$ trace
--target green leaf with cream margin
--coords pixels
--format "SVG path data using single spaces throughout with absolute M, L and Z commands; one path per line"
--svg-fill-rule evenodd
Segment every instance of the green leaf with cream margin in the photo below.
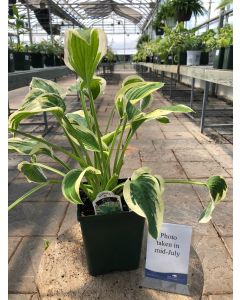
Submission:
M 40 167 L 28 162 L 24 161 L 18 165 L 18 167 L 19 171 L 23 173 L 29 182 L 41 183 L 46 182 L 47 182 L 47 178 L 44 173 Z
M 120 116 L 122 117 L 126 111 L 127 103 L 130 101 L 133 106 L 143 99 L 162 87 L 165 83 L 157 82 L 152 82 L 138 81 L 140 82 L 135 82 L 124 86 L 119 90 L 115 97 L 115 105 Z
M 30 90 L 37 89 L 39 89 L 46 93 L 51 93 L 56 94 L 63 98 L 66 94 L 65 90 L 60 86 L 54 82 L 46 79 L 35 77 L 33 77 L 31 82 L 30 85 Z
M 12 114 L 9 119 L 9 127 L 13 129 L 17 129 L 19 125 L 19 124 L 22 120 L 37 114 L 45 112 L 50 112 L 58 118 L 62 118 L 64 114 L 64 112 L 66 108 L 65 104 L 61 97 L 55 94 L 49 94 L 45 93 L 40 95 L 30 102 L 25 105 L 21 108 Z
M 107 48 L 107 37 L 103 30 L 94 28 L 82 30 L 78 29 L 70 29 L 65 32 L 64 62 L 69 68 L 77 73 L 82 79 L 82 80 L 88 84 L 90 84 L 97 67 L 102 58 L 106 54 Z
M 134 172 L 130 181 L 129 179 L 125 182 L 123 190 L 123 195 L 126 202 L 129 208 L 139 215 L 147 219 L 148 225 L 148 230 L 151 236 L 155 239 L 159 236 L 161 225 L 163 221 L 164 205 L 162 198 L 162 196 L 164 189 L 163 183 L 163 179 L 156 175 L 151 175 L 150 169 L 146 168 L 140 168 Z
M 209 191 L 210 197 L 210 201 L 209 201 L 207 206 L 203 211 L 199 219 L 199 223 L 207 223 L 212 217 L 212 213 L 216 205 L 220 203 L 226 196 L 227 192 L 227 186 L 226 182 L 223 177 L 219 176 L 211 176 L 207 181 L 206 185 Z
M 82 182 L 83 177 L 88 175 L 92 175 L 94 176 L 99 175 L 101 174 L 100 170 L 97 169 L 89 166 L 83 170 L 79 169 L 74 169 L 68 172 L 65 176 L 62 182 L 62 192 L 65 198 L 69 201 L 74 204 L 83 204 L 83 203 L 80 196 L 80 186 Z

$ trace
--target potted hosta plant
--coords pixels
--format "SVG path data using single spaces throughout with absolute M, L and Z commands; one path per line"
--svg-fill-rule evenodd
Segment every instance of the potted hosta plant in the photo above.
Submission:
M 13 29 L 16 32 L 17 36 L 17 43 L 11 42 L 11 48 L 13 51 L 14 62 L 15 70 L 29 70 L 30 68 L 30 57 L 29 53 L 27 53 L 26 49 L 20 39 L 20 35 L 26 32 L 27 27 L 25 23 L 26 15 L 24 14 L 20 14 L 15 4 L 14 6 L 13 4 L 12 9 L 13 14 L 8 16 L 9 22 L 9 27 Z
M 86 30 L 70 29 L 65 34 L 65 50 L 64 57 L 66 65 L 78 74 L 79 78 L 74 86 L 70 88 L 79 91 L 82 110 L 66 113 L 66 108 L 64 100 L 65 92 L 56 83 L 38 78 L 33 78 L 28 93 L 22 106 L 9 117 L 9 131 L 15 135 L 9 139 L 9 149 L 29 156 L 29 160 L 19 163 L 18 168 L 30 182 L 35 182 L 36 186 L 9 206 L 9 211 L 31 194 L 50 184 L 58 185 L 67 201 L 77 205 L 78 209 L 78 219 L 80 223 L 87 257 L 89 272 L 93 275 L 103 274 L 115 270 L 130 270 L 138 267 L 140 256 L 144 222 L 147 221 L 149 234 L 156 239 L 160 232 L 163 219 L 164 207 L 162 196 L 165 184 L 191 184 L 200 185 L 209 189 L 210 195 L 210 200 L 200 217 L 199 222 L 206 222 L 210 220 L 213 209 L 225 196 L 227 188 L 225 180 L 219 176 L 214 176 L 203 182 L 173 179 L 165 180 L 159 175 L 152 174 L 149 168 L 143 167 L 133 172 L 131 178 L 121 179 L 120 174 L 124 161 L 124 157 L 133 136 L 144 122 L 156 121 L 165 124 L 169 122 L 168 115 L 172 112 L 177 113 L 192 112 L 189 107 L 182 105 L 160 107 L 151 111 L 149 109 L 153 98 L 152 94 L 164 85 L 160 82 L 147 82 L 137 75 L 130 76 L 125 79 L 115 97 L 113 110 L 109 117 L 109 121 L 104 131 L 100 127 L 96 111 L 95 100 L 104 90 L 106 83 L 104 79 L 94 75 L 96 69 L 107 49 L 107 41 L 105 33 L 99 29 L 90 29 Z M 72 150 L 68 150 L 41 137 L 26 133 L 19 130 L 19 125 L 24 119 L 45 111 L 52 114 L 62 128 Z M 61 152 L 73 159 L 77 163 L 77 167 L 72 168 L 57 156 L 56 151 Z M 59 167 L 50 166 L 40 161 L 40 154 L 47 155 L 58 163 Z M 118 120 L 115 130 L 109 132 L 109 125 L 114 113 L 118 115 Z M 49 179 L 47 172 L 55 174 L 54 179 Z

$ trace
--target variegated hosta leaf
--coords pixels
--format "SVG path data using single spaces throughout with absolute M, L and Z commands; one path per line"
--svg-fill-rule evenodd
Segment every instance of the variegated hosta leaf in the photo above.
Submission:
M 104 78 L 96 76 L 94 76 L 92 80 L 91 79 L 90 88 L 91 92 L 94 100 L 98 99 L 97 98 L 102 96 L 105 90 L 106 86 L 106 80 Z M 86 89 L 85 93 L 88 95 L 88 91 Z M 83 86 L 84 88 L 84 85 Z
M 81 125 L 82 126 L 87 127 L 87 122 L 85 117 L 84 112 L 83 110 L 78 110 L 80 111 L 76 111 L 71 113 L 67 113 L 66 116 L 71 124 Z
M 53 156 L 53 152 L 52 148 L 51 148 L 45 144 L 37 141 L 30 138 L 22 139 L 18 137 L 14 138 L 9 138 L 8 143 L 8 147 L 9 151 L 17 152 L 24 155 L 34 155 L 43 154 L 47 155 L 51 157 Z
M 165 116 L 173 112 L 176 113 L 192 112 L 192 109 L 184 105 L 176 105 L 174 106 L 170 106 L 165 109 L 165 107 L 161 108 L 162 109 L 157 109 L 149 113 L 143 113 L 143 112 L 140 114 L 135 116 L 131 122 L 132 129 L 134 132 L 146 121 L 156 120 L 160 122 L 161 123 L 169 123 L 169 119 Z
M 100 152 L 100 146 L 98 142 L 98 140 L 94 133 L 86 127 L 85 127 L 81 125 L 76 125 L 72 124 L 71 126 L 66 122 L 63 120 L 62 124 L 63 127 L 68 133 L 71 137 L 74 142 L 79 145 L 83 144 L 86 149 L 91 151 Z M 109 150 L 108 149 L 107 145 L 103 143 L 103 146 L 105 150 Z
M 64 97 L 65 96 L 65 92 L 63 88 L 54 82 L 46 79 L 35 77 L 33 77 L 31 82 L 30 85 L 30 89 L 40 89 L 46 93 L 51 93 L 59 95 L 60 97 Z
M 169 113 L 185 113 L 194 112 L 191 108 L 185 105 L 181 104 L 178 105 L 170 106 L 168 106 L 160 107 L 159 110 L 167 111 Z
M 164 205 L 162 198 L 163 189 L 163 180 L 157 177 L 150 174 L 150 170 L 147 168 L 141 168 L 134 172 L 130 181 L 129 179 L 125 182 L 123 190 L 124 199 L 131 210 L 143 217 L 147 218 L 148 225 L 148 229 L 151 236 L 155 239 L 159 236 L 161 225 L 163 221 Z
M 9 151 L 14 152 L 14 151 L 24 155 L 29 155 L 31 152 L 33 147 L 37 144 L 38 144 L 38 141 L 30 139 L 31 138 L 22 139 L 17 137 L 15 138 L 9 138 L 8 141 L 8 147 Z
M 129 84 L 137 82 L 144 82 L 144 79 L 141 77 L 137 75 L 132 75 L 128 76 L 124 79 L 122 83 L 122 87 L 123 87 Z
M 53 149 L 47 145 L 43 143 L 39 142 L 37 144 L 32 147 L 32 151 L 28 154 L 31 155 L 37 155 L 41 154 L 48 155 L 46 156 L 52 157 L 54 156 Z
M 108 146 L 110 145 L 114 137 L 116 130 L 113 131 L 108 133 L 101 137 L 103 143 L 107 145 Z M 121 126 L 118 131 L 117 135 L 118 135 L 122 132 L 123 128 L 122 126 Z M 125 128 L 125 130 L 127 130 L 132 126 L 129 124 L 127 124 Z
M 62 118 L 63 115 L 65 110 L 66 109 L 65 104 L 61 97 L 55 94 L 49 94 L 45 93 L 35 98 L 35 99 L 28 103 L 17 111 L 12 114 L 11 115 L 9 119 L 9 127 L 13 129 L 17 129 L 20 122 L 24 119 L 37 114 L 44 112 L 50 112 L 56 116 L 58 118 Z
M 127 99 L 131 101 L 132 105 L 133 104 L 139 103 L 138 102 L 154 92 L 155 91 L 163 87 L 164 85 L 164 83 L 160 82 L 140 82 L 137 88 L 133 87 L 129 89 L 126 93 L 126 95 Z
M 214 210 L 215 206 L 225 198 L 227 191 L 227 185 L 223 177 L 219 176 L 211 176 L 207 181 L 206 186 L 208 187 L 210 195 L 210 201 L 209 201 L 207 206 L 203 211 L 199 219 L 200 224 L 201 223 L 206 223 L 211 219 L 213 210 Z
M 150 102 L 151 104 L 152 97 L 153 96 L 149 95 L 144 98 L 145 99 L 140 100 L 140 110 L 142 111 L 149 106 Z
M 161 88 L 164 84 L 160 82 L 146 82 L 138 81 L 140 82 L 135 82 L 124 86 L 120 89 L 116 95 L 115 100 L 115 104 L 119 114 L 122 117 L 126 110 L 126 106 L 129 101 L 134 105 L 155 91 Z
M 210 200 L 207 206 L 203 211 L 200 216 L 198 221 L 200 222 L 198 223 L 206 223 L 210 221 L 212 217 L 212 213 L 215 207 L 215 203 L 211 200 Z
M 83 204 L 83 203 L 80 196 L 80 187 L 83 177 L 89 175 L 96 176 L 101 174 L 101 172 L 93 167 L 87 167 L 87 168 L 83 170 L 79 169 L 74 169 L 68 172 L 65 176 L 62 182 L 62 192 L 64 196 L 64 197 L 72 203 L 77 204 Z
M 26 106 L 31 102 L 41 95 L 45 93 L 43 90 L 36 88 L 34 89 L 29 91 L 27 95 L 25 96 L 23 104 L 20 106 L 19 110 L 23 110 L 25 106 Z
M 227 186 L 226 182 L 223 177 L 219 176 L 211 176 L 207 181 L 207 187 L 208 187 L 211 198 L 214 202 L 216 204 L 217 204 L 226 197 L 227 190 Z
M 23 173 L 29 182 L 34 182 L 38 183 L 45 182 L 47 181 L 47 177 L 45 175 L 43 171 L 40 167 L 28 162 L 24 161 L 18 165 L 18 167 L 19 171 Z
M 93 78 L 90 83 L 90 89 L 94 100 L 103 95 L 104 92 L 106 87 L 106 81 L 104 78 L 97 76 L 93 76 Z M 87 97 L 89 97 L 86 83 L 80 78 L 78 78 L 76 82 L 69 87 L 68 90 L 71 92 L 80 92 L 81 89 Z
M 90 29 L 83 29 L 85 30 L 77 29 L 70 29 L 65 32 L 64 60 L 66 65 L 71 69 L 75 71 L 83 80 L 85 82 L 89 84 L 99 63 L 104 55 L 106 54 L 107 48 L 107 39 L 106 35 L 103 30 L 94 28 Z

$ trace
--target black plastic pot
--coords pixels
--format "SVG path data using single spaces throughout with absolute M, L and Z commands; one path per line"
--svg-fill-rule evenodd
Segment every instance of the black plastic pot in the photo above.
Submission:
M 30 54 L 25 52 L 14 52 L 14 58 L 15 70 L 30 70 Z
M 31 53 L 31 64 L 33 68 L 43 68 L 44 66 L 44 58 L 43 54 L 39 53 Z
M 190 20 L 192 15 L 192 11 L 190 10 L 177 10 L 176 15 L 177 13 L 177 21 L 180 22 L 188 21 Z
M 200 61 L 200 65 L 208 65 L 209 61 L 209 53 L 207 52 L 201 52 Z
M 14 56 L 12 51 L 10 49 L 8 52 L 8 72 L 13 72 L 15 71 Z
M 223 69 L 228 69 L 232 70 L 233 68 L 233 46 L 228 46 L 230 47 L 226 47 L 224 52 L 223 65 Z
M 225 48 L 219 48 L 221 49 L 216 49 L 214 53 L 213 64 L 213 68 L 220 69 L 222 69 L 223 65 L 224 54 Z
M 159 36 L 163 35 L 164 33 L 164 29 L 160 27 L 158 28 L 156 28 L 155 31 L 156 35 Z
M 182 65 L 186 65 L 187 61 L 187 52 L 181 52 L 177 54 L 174 56 L 174 63 L 176 63 Z
M 62 57 L 60 56 L 55 56 L 55 64 L 56 66 L 60 66 L 64 65 L 64 62 Z
M 144 225 L 145 219 L 141 217 L 133 212 L 125 211 L 119 213 L 115 213 L 103 215 L 91 215 L 83 216 L 83 205 L 77 205 L 77 218 L 80 223 L 85 249 L 89 274 L 95 276 L 108 273 L 114 271 L 125 271 L 137 269 L 139 265 L 141 253 Z
M 48 66 L 55 66 L 55 55 L 53 54 L 46 54 L 45 57 L 45 65 Z

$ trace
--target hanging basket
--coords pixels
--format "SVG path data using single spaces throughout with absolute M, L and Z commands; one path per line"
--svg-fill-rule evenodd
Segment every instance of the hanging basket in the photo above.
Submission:
M 190 10 L 177 10 L 177 18 L 178 22 L 190 21 L 188 20 L 190 20 L 192 15 L 192 11 Z

